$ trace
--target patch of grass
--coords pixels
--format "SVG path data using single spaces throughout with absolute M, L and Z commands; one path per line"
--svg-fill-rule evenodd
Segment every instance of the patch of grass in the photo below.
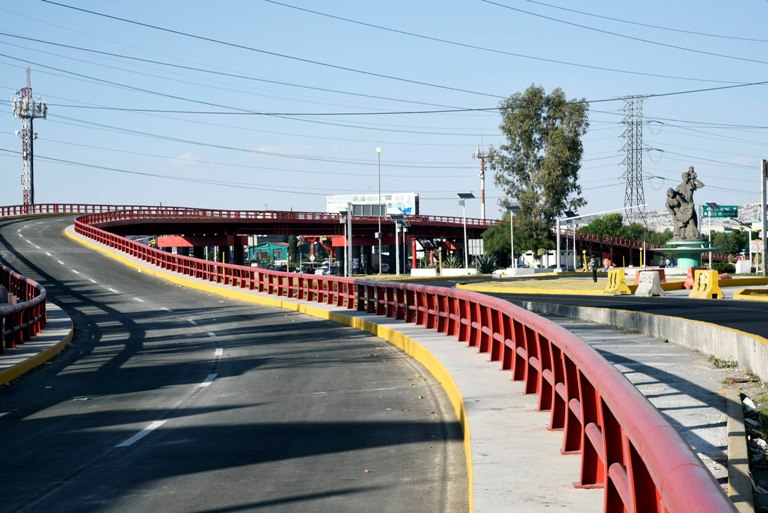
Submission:
M 724 360 L 713 356 L 709 358 L 710 363 L 717 369 L 733 369 L 738 367 L 738 363 L 736 361 Z

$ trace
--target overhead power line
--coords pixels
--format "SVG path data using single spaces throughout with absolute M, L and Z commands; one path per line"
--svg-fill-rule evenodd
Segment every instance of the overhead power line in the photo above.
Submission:
M 269 3 L 303 12 L 344 22 L 417 38 L 454 46 L 480 51 L 526 59 L 569 66 L 639 76 L 644 76 L 679 80 L 718 83 L 738 83 L 733 81 L 719 80 L 651 73 L 571 62 L 567 61 L 523 54 L 470 44 L 407 31 L 351 19 L 296 6 L 273 0 L 264 0 Z
M 249 183 L 233 182 L 205 179 L 199 179 L 187 177 L 178 177 L 154 173 L 124 169 L 57 158 L 37 155 L 36 158 L 42 160 L 61 164 L 131 175 L 135 175 L 154 178 L 176 181 L 241 189 L 245 189 L 265 191 L 318 196 L 324 196 L 334 191 L 329 189 L 316 189 L 326 192 L 310 192 L 313 188 L 289 187 L 282 188 L 276 187 L 266 187 Z M 0 148 L 0 153 L 13 154 L 21 154 L 16 151 Z
M 373 166 L 377 165 L 374 161 L 354 159 L 337 159 L 273 152 L 269 152 L 247 148 L 237 147 L 187 139 L 123 128 L 105 124 L 92 122 L 64 116 L 57 115 L 50 118 L 55 119 L 62 119 L 79 123 L 87 126 L 131 135 L 200 146 L 239 152 L 256 154 L 265 156 L 322 162 Z M 454 168 L 467 169 L 467 166 L 434 165 L 412 164 L 399 164 L 394 162 L 386 164 L 390 167 L 411 168 Z
M 143 63 L 220 76 L 296 88 L 354 96 L 358 97 L 437 107 L 454 108 L 455 106 L 416 101 L 354 92 L 328 88 L 319 87 L 261 78 L 236 73 L 226 72 L 150 59 L 81 47 L 8 33 L 0 31 L 0 36 L 8 37 L 68 49 Z
M 212 43 L 295 61 L 353 73 L 434 88 L 494 98 L 503 99 L 505 96 L 442 85 L 358 69 L 280 53 L 222 40 L 181 31 L 137 21 L 126 18 L 114 16 L 49 0 L 41 0 L 46 3 L 85 13 L 168 33 Z
M 740 61 L 761 64 L 768 64 L 768 61 L 724 54 L 680 46 L 623 34 L 581 24 L 513 7 L 490 0 L 482 0 L 483 2 L 513 11 L 548 20 L 567 25 L 621 38 L 640 42 L 657 46 L 674 49 L 687 52 Z
M 527 2 L 551 8 L 606 20 L 632 25 L 678 33 L 695 35 L 704 37 L 733 40 L 749 42 L 768 43 L 768 39 L 753 38 L 749 37 L 715 34 L 689 30 L 679 28 L 662 26 L 617 18 L 597 14 L 568 8 L 534 0 L 526 0 Z

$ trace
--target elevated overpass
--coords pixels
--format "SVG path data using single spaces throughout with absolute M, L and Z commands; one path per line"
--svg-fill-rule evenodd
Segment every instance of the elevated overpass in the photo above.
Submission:
M 398 284 L 382 284 L 340 278 L 306 277 L 243 268 L 222 264 L 196 262 L 188 257 L 167 254 L 127 240 L 80 221 L 78 231 L 164 269 L 232 287 L 335 305 L 350 311 L 362 311 L 416 323 L 456 337 L 490 356 L 525 384 L 526 392 L 539 395 L 539 409 L 551 411 L 552 427 L 564 429 L 563 451 L 581 453 L 582 465 L 581 486 L 605 487 L 605 511 L 684 512 L 695 499 L 697 511 L 732 511 L 731 507 L 692 453 L 687 455 L 679 441 L 665 440 L 671 433 L 653 410 L 636 402 L 638 397 L 605 362 L 601 363 L 572 336 L 506 303 L 465 292 L 448 291 Z

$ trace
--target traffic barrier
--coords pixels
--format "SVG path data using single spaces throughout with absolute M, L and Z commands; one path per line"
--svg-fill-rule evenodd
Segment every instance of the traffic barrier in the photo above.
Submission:
M 4 292 L 4 296 L 8 305 L 0 307 L 0 354 L 4 353 L 5 349 L 10 349 L 29 341 L 43 329 L 46 323 L 46 298 L 47 294 L 44 288 L 36 282 L 17 273 L 4 265 L 0 264 L 0 287 Z
M 697 270 L 695 273 L 695 283 L 694 287 L 689 294 L 689 298 L 722 299 L 724 295 L 719 285 L 718 270 Z
M 610 269 L 608 272 L 608 282 L 604 291 L 604 295 L 630 295 L 631 291 L 626 283 L 625 273 L 624 269 Z
M 640 273 L 647 272 L 654 272 L 658 274 L 660 283 L 666 283 L 665 270 L 663 269 L 645 269 L 641 270 L 635 270 L 635 283 L 638 284 L 640 283 Z
M 663 296 L 664 292 L 660 285 L 661 273 L 654 271 L 642 271 L 638 273 L 637 283 L 637 287 L 635 291 L 635 295 L 648 297 L 655 296 Z
M 217 263 L 163 252 L 102 230 L 93 218 L 86 217 L 75 220 L 75 232 L 165 269 L 206 280 L 275 295 L 326 303 L 405 321 L 454 337 L 481 352 L 510 372 L 513 380 L 523 381 L 525 393 L 538 394 L 538 410 L 550 412 L 549 429 L 563 431 L 561 452 L 565 454 L 581 453 L 581 474 L 574 486 L 587 488 L 601 487 L 605 489 L 604 512 L 682 513 L 687 512 L 707 513 L 736 512 L 735 507 L 709 472 L 677 432 L 622 374 L 585 342 L 555 323 L 501 299 L 463 290 L 408 284 L 311 275 L 307 276 Z M 623 269 L 614 271 L 612 290 L 628 290 Z M 465 412 L 460 412 L 459 419 L 466 422 Z

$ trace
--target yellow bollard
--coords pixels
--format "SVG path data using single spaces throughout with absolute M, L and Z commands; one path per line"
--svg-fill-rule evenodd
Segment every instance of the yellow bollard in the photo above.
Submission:
M 625 271 L 623 269 L 612 269 L 608 271 L 608 283 L 604 291 L 604 295 L 631 295 L 631 292 L 626 283 Z

